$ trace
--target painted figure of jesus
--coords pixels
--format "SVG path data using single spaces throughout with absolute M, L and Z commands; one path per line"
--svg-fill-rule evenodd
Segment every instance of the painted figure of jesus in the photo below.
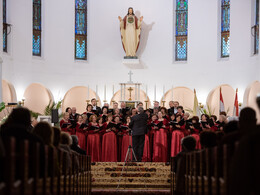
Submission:
M 119 16 L 118 18 L 120 22 L 120 26 L 121 36 L 123 47 L 126 53 L 126 58 L 137 58 L 136 55 L 137 50 L 139 46 L 140 37 L 141 27 L 141 23 L 143 19 L 143 16 L 139 17 L 141 18 L 139 19 L 135 16 L 134 11 L 132 7 L 130 7 L 129 9 L 128 7 L 128 12 L 126 16 L 123 19 Z

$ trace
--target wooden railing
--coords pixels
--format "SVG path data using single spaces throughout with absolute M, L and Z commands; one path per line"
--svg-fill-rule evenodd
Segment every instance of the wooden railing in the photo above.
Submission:
M 5 140 L 5 156 L 0 159 L 3 166 L 0 169 L 0 174 L 2 174 L 0 182 L 0 194 L 12 195 L 15 194 L 28 195 L 35 194 L 58 194 L 56 195 L 65 194 L 91 194 L 91 160 L 89 156 L 85 156 L 74 153 L 70 154 L 66 151 L 46 146 L 41 146 L 39 143 L 31 144 L 27 141 L 16 142 L 15 138 L 10 138 L 9 140 Z M 72 159 L 69 162 L 68 159 Z
M 182 163 L 180 168 L 185 170 L 183 175 L 177 177 L 177 173 L 174 172 L 174 158 L 171 158 L 171 194 L 199 195 L 228 195 L 229 173 L 231 161 L 231 157 L 233 154 L 237 145 L 234 146 L 226 145 L 219 147 L 186 153 L 182 157 Z M 178 187 L 176 186 L 183 182 L 176 181 L 179 179 L 184 181 L 183 191 L 178 193 Z

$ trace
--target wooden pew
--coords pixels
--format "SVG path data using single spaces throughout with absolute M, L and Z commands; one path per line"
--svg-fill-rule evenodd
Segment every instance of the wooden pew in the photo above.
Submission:
M 65 152 L 46 146 L 42 146 L 38 143 L 33 143 L 31 144 L 27 141 L 16 142 L 15 138 L 5 139 L 6 155 L 0 159 L 3 163 L 3 176 L 0 182 L 0 195 L 36 195 L 41 194 L 45 195 L 50 194 L 54 195 L 69 194 L 91 194 L 91 160 L 89 156 L 82 156 L 75 153 L 72 154 L 72 166 L 68 167 L 69 166 Z M 30 167 L 30 162 L 33 167 Z

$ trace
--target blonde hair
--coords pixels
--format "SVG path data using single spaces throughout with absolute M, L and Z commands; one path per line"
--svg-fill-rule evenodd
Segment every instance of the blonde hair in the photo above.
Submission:
M 89 119 L 90 122 L 93 122 L 93 117 L 96 117 L 97 120 L 97 115 L 93 114 L 95 115 L 91 115 Z

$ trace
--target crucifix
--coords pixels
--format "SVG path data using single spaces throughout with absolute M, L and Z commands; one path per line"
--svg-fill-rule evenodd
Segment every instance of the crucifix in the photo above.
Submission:
M 129 71 L 128 76 L 129 74 L 129 79 L 128 83 L 132 83 L 133 82 L 132 79 L 132 75 L 133 75 L 132 71 Z

